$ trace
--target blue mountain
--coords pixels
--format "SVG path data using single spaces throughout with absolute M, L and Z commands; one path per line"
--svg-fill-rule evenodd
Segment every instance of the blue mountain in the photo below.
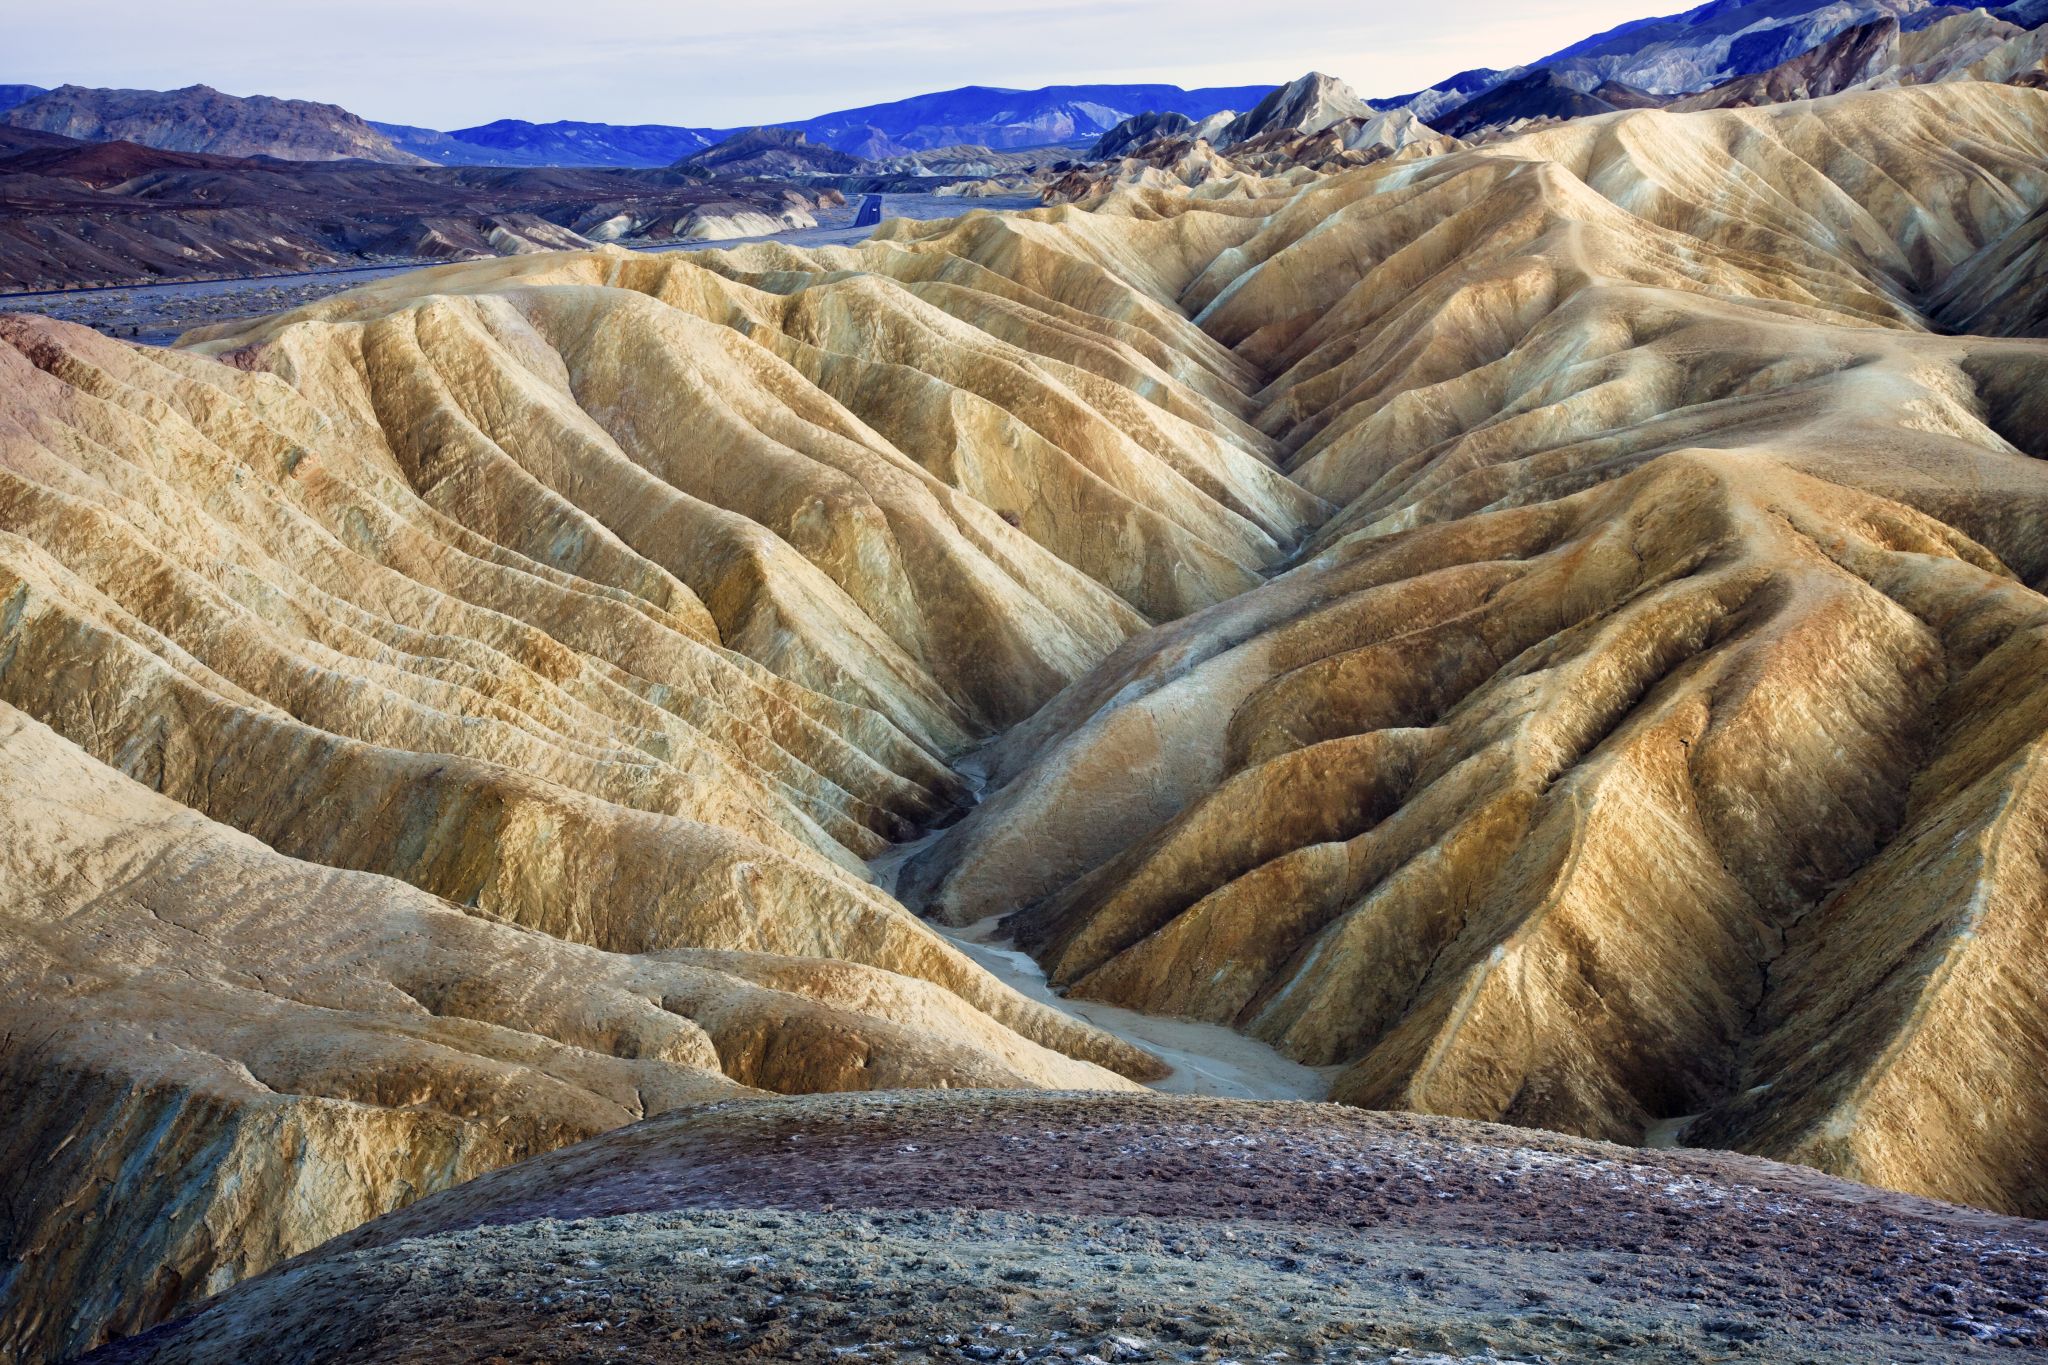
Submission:
M 1259 85 L 1189 89 L 1163 84 L 1056 85 L 1030 91 L 976 85 L 774 124 L 804 133 L 811 143 L 873 158 L 959 143 L 1011 148 L 1088 142 L 1137 112 L 1169 111 L 1198 119 L 1223 109 L 1250 109 L 1274 87 Z M 504 119 L 474 127 L 444 131 L 383 123 L 373 125 L 403 150 L 444 164 L 665 166 L 722 140 L 740 130 L 653 124 L 627 125 L 566 121 L 543 123 Z

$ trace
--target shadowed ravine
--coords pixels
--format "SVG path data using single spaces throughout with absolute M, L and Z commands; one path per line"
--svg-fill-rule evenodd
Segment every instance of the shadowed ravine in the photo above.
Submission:
M 1008 986 L 1152 1054 L 1172 1069 L 1150 1084 L 1162 1092 L 1232 1098 L 1280 1100 L 1321 1099 L 1327 1094 L 1329 1077 L 1284 1056 L 1271 1047 L 1220 1024 L 1145 1013 L 1095 1001 L 1068 1000 L 1050 988 L 1040 965 L 1016 946 L 996 915 L 980 922 L 956 927 L 939 921 L 935 927 L 978 964 Z M 945 836 L 945 829 L 934 828 L 868 861 L 869 875 L 890 896 L 897 896 L 902 869 Z M 974 803 L 980 802 L 988 776 L 973 754 L 954 760 L 954 769 Z M 1256 385 L 1237 392 L 1238 406 L 1252 414 L 1258 411 Z

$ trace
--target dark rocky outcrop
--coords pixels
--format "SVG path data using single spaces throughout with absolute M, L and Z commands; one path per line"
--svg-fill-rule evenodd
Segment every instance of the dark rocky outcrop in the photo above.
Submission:
M 1489 129 L 1510 126 L 1533 120 L 1580 118 L 1630 108 L 1654 107 L 1662 102 L 1654 96 L 1616 81 L 1604 82 L 1591 91 L 1582 90 L 1567 82 L 1559 73 L 1546 67 L 1512 79 L 1461 105 L 1437 121 L 1439 130 L 1464 139 Z
M 740 132 L 677 163 L 678 168 L 698 168 L 725 177 L 770 177 L 782 179 L 812 175 L 842 175 L 858 173 L 870 165 L 861 158 L 827 147 L 811 143 L 804 132 L 782 127 L 759 127 Z
M 1683 109 L 1730 108 L 1775 103 L 1834 94 L 1868 80 L 1896 66 L 1899 58 L 1900 23 L 1888 17 L 1842 32 L 1826 42 L 1769 69 L 1722 84 L 1680 103 Z
M 1121 155 L 1160 138 L 1181 135 L 1194 127 L 1194 121 L 1185 115 L 1172 112 L 1153 112 L 1132 116 L 1105 133 L 1088 149 L 1087 158 L 1091 160 L 1104 160 Z
M 0 288 L 34 289 L 285 272 L 387 259 L 446 259 L 614 241 L 733 235 L 719 225 L 740 218 L 803 225 L 781 184 L 731 186 L 675 171 L 454 168 L 276 161 L 164 150 L 128 142 L 81 142 L 50 133 L 0 126 L 0 191 L 10 210 L 0 218 Z

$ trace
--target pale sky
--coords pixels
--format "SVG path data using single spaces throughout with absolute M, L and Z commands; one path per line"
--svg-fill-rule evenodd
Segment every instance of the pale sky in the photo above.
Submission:
M 367 118 L 450 129 L 504 117 L 724 126 L 786 120 L 968 84 L 1032 88 L 1051 84 L 1152 81 L 1189 86 L 1282 82 L 1313 68 L 1335 74 L 1369 97 L 1427 86 L 1460 69 L 1526 62 L 1621 21 L 1686 8 L 1685 0 L 1343 0 L 1296 0 L 1269 8 L 1260 0 L 1005 0 L 976 5 L 957 0 L 672 0 L 352 0 L 344 5 L 265 0 L 0 0 L 0 82 L 170 88 L 198 82 L 236 94 L 267 94 L 337 103 Z

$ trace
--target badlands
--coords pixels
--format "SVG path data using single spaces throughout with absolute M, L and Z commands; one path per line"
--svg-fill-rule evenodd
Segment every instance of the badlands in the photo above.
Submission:
M 0 1353 L 22 1360 L 496 1359 L 2006 1359 L 2047 1348 L 2048 971 L 2048 314 L 2041 311 L 2048 91 L 1959 81 L 1749 108 L 1626 110 L 1470 145 L 1424 137 L 1366 164 L 1207 184 L 1104 182 L 1083 203 L 884 228 L 857 247 L 534 253 L 407 274 L 157 352 L 39 317 L 0 317 L 0 1066 L 8 1189 Z M 996 978 L 944 933 L 994 921 L 1071 997 L 1235 1029 L 1325 1076 L 1333 1105 L 1266 1106 L 1143 1095 L 1162 1060 Z

